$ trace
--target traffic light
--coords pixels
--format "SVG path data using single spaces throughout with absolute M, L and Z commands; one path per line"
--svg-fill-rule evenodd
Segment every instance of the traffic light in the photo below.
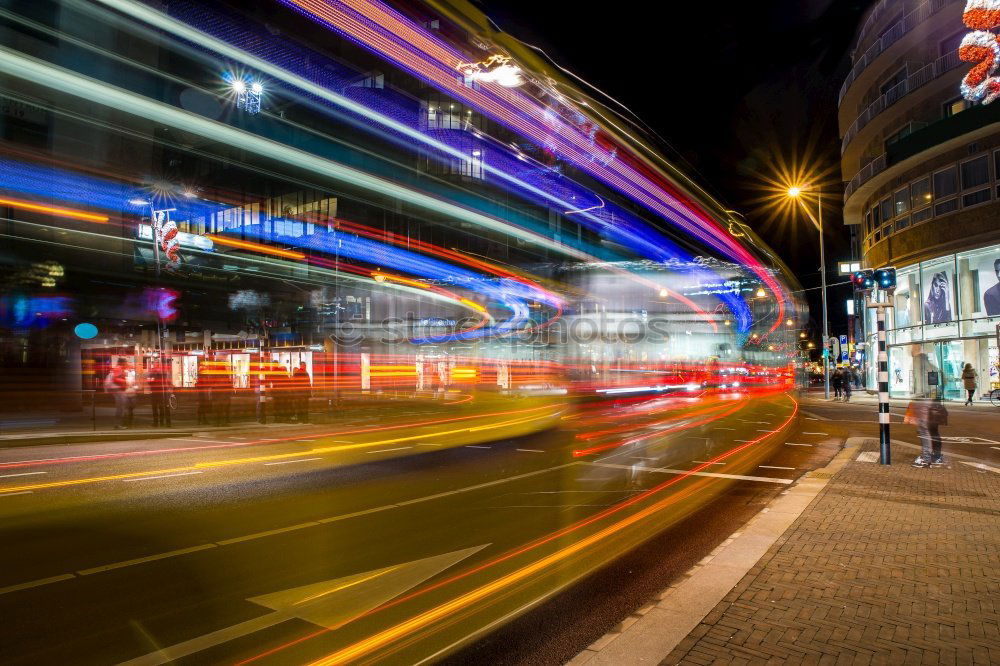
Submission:
M 874 271 L 867 269 L 853 272 L 851 280 L 855 290 L 862 291 L 870 290 L 874 288 L 876 283 Z M 893 270 L 893 284 L 895 284 L 894 272 Z
M 886 290 L 894 289 L 897 285 L 896 269 L 892 267 L 887 267 L 876 270 L 874 274 L 875 281 L 879 289 Z

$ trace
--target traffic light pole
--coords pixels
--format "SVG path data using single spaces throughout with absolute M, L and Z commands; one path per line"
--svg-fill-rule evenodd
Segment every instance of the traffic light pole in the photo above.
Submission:
M 874 297 L 867 302 L 867 307 L 877 309 L 877 338 L 878 350 L 877 354 L 878 372 L 878 418 L 880 437 L 880 465 L 891 465 L 890 435 L 889 373 L 886 334 L 886 310 L 892 307 L 891 303 L 893 290 L 891 289 L 886 291 L 888 303 L 879 303 Z

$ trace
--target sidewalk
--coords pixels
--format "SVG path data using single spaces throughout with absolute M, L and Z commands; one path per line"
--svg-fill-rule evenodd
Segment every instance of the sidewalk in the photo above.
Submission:
M 854 437 L 826 468 L 811 472 L 679 581 L 624 623 L 621 632 L 605 636 L 569 663 L 574 664 L 724 664 L 803 663 L 979 664 L 1000 663 L 1000 468 L 956 460 L 939 469 L 912 469 L 910 451 L 899 451 L 891 468 L 878 465 L 875 440 Z

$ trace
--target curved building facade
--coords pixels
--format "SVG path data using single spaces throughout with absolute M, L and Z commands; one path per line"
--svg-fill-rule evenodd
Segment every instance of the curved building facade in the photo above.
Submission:
M 965 399 L 960 372 L 967 362 L 978 371 L 978 396 L 999 386 L 997 344 L 1000 302 L 1000 105 L 974 104 L 964 98 L 959 87 L 973 64 L 960 60 L 959 47 L 970 30 L 963 21 L 964 2 L 957 0 L 881 0 L 868 11 L 857 35 L 850 72 L 839 93 L 839 118 L 842 140 L 842 175 L 845 183 L 844 222 L 852 226 L 865 267 L 896 266 L 899 278 L 892 309 L 887 316 L 890 394 L 896 397 L 936 395 L 949 399 Z M 874 311 L 866 313 L 869 349 L 875 347 Z M 873 366 L 868 379 L 870 387 L 876 386 Z

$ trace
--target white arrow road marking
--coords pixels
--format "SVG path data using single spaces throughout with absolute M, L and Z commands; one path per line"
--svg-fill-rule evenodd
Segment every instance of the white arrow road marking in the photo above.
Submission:
M 404 563 L 250 598 L 248 601 L 271 609 L 271 613 L 221 629 L 125 662 L 120 666 L 159 666 L 296 618 L 330 629 L 336 628 L 364 613 L 380 606 L 490 545 L 486 544 Z

